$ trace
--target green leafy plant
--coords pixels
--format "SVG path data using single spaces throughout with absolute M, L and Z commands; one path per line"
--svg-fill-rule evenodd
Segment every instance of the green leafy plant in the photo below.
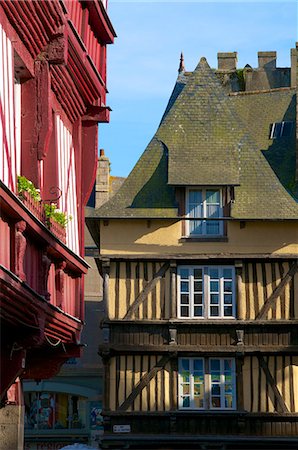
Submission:
M 18 176 L 17 179 L 17 183 L 18 193 L 22 195 L 22 192 L 28 192 L 33 199 L 38 202 L 42 201 L 41 200 L 40 194 L 39 190 L 35 187 L 33 183 L 24 176 Z
M 55 204 L 51 203 L 52 204 L 44 204 L 45 214 L 47 219 L 49 220 L 50 218 L 65 228 L 70 220 L 72 220 L 72 217 L 63 212 L 58 210 Z

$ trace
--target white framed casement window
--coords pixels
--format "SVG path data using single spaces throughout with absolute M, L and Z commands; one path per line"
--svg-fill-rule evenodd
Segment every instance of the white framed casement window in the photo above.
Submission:
M 177 300 L 178 309 L 177 316 L 181 319 L 236 318 L 235 291 L 235 268 L 232 266 L 178 266 L 177 271 L 177 292 L 178 302 Z
M 186 191 L 186 218 L 204 218 L 201 220 L 186 220 L 186 236 L 219 236 L 223 235 L 223 221 L 215 219 L 223 217 L 222 198 L 222 191 L 218 188 L 188 188 Z
M 179 399 L 178 403 L 179 409 L 188 410 L 232 410 L 236 409 L 236 385 L 235 362 L 235 358 L 179 358 L 178 365 L 178 383 L 179 387 L 178 392 Z

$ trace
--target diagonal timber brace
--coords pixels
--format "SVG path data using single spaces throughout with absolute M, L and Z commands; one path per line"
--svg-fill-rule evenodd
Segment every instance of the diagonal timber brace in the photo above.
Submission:
M 263 356 L 258 354 L 258 358 L 259 364 L 263 371 L 266 377 L 266 380 L 269 386 L 271 387 L 275 397 L 277 404 L 277 410 L 280 412 L 284 413 L 289 412 L 289 411 L 285 402 L 278 388 L 274 379 L 271 374 L 268 366 Z
M 277 299 L 283 292 L 288 283 L 290 282 L 297 271 L 298 269 L 298 265 L 296 260 L 291 266 L 288 272 L 287 273 L 272 293 L 266 301 L 260 311 L 256 317 L 256 320 L 260 320 L 264 319 L 269 310 Z
M 167 354 L 163 356 L 151 370 L 143 376 L 134 388 L 131 393 L 126 399 L 119 407 L 118 411 L 125 411 L 132 405 L 134 401 L 141 392 L 150 382 L 156 375 L 157 373 L 163 369 L 173 356 L 173 353 Z
M 141 304 L 144 302 L 148 295 L 154 288 L 157 284 L 159 280 L 163 277 L 168 269 L 169 269 L 170 265 L 169 263 L 165 263 L 154 275 L 152 279 L 150 281 L 140 293 L 128 310 L 124 318 L 124 320 L 128 320 L 132 318 L 133 313 L 135 313 Z

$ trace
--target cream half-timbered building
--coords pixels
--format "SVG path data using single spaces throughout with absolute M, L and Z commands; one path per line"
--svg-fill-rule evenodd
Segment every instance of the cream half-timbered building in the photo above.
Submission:
M 99 249 L 96 261 L 103 278 L 106 317 L 102 323 L 104 340 L 99 347 L 105 366 L 104 448 L 156 448 L 252 449 L 296 448 L 298 435 L 298 280 L 297 267 L 298 245 L 298 205 L 295 198 L 296 92 L 293 66 L 291 87 L 227 92 L 218 76 L 203 57 L 192 74 L 180 69 L 178 80 L 158 130 L 133 170 L 115 196 L 86 220 Z

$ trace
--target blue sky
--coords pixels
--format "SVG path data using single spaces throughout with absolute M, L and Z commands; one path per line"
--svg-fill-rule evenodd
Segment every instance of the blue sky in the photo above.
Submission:
M 193 70 L 201 57 L 205 56 L 212 67 L 217 66 L 217 52 L 238 51 L 238 68 L 248 64 L 257 68 L 257 51 L 277 50 L 277 65 L 281 67 L 290 66 L 290 50 L 298 39 L 297 24 L 298 9 L 297 1 L 247 1 L 235 0 L 230 2 L 192 1 L 177 1 L 109 0 L 108 12 L 117 34 L 115 44 L 108 47 L 108 87 L 107 104 L 112 108 L 110 124 L 99 124 L 99 147 L 104 149 L 111 162 L 112 176 L 127 176 L 146 147 L 156 130 L 176 81 L 180 52 L 184 53 L 186 70 Z

